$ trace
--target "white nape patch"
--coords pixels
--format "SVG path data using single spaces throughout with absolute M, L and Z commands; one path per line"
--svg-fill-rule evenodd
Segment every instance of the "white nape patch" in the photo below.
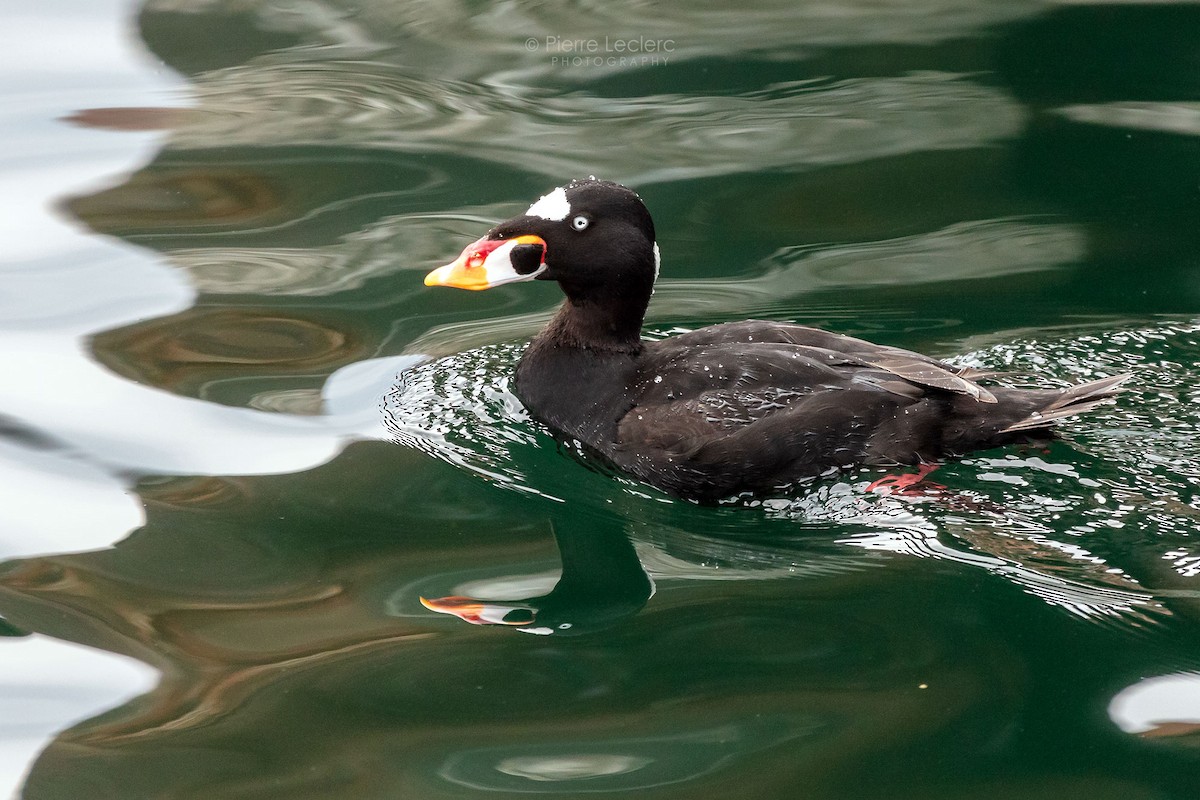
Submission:
M 527 209 L 526 216 L 535 216 L 552 221 L 563 221 L 571 212 L 571 208 L 566 196 L 564 187 L 559 187 L 543 196 Z
M 655 282 L 657 282 L 660 273 L 661 261 L 661 255 L 657 243 L 654 243 L 653 247 L 654 261 L 654 269 L 655 267 L 654 278 Z

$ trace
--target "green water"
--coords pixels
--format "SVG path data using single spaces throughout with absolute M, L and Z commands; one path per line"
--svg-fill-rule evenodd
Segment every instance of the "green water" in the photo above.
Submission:
M 818 798 L 1200 798 L 1200 225 L 1200 7 L 932 1 L 922 4 L 607 4 L 323 2 L 56 2 L 11 16 L 0 51 L 0 207 L 5 228 L 0 288 L 0 794 L 26 798 L 462 798 L 493 797 Z M 984 453 L 939 468 L 930 492 L 908 498 L 866 491 L 880 471 L 852 472 L 781 495 L 700 508 L 621 477 L 529 421 L 507 385 L 522 344 L 559 302 L 556 286 L 527 284 L 474 293 L 424 288 L 422 274 L 552 187 L 588 173 L 634 185 L 654 214 L 664 265 L 648 321 L 648 336 L 753 316 L 814 324 L 1053 386 L 1132 370 L 1119 403 L 1063 426 L 1063 442 Z M 419 598 L 482 597 L 511 625 L 477 626 L 424 608 Z

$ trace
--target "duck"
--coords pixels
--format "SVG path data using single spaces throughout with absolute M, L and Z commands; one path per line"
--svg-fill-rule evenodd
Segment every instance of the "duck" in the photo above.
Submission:
M 659 339 L 644 338 L 642 327 L 662 265 L 653 220 L 640 195 L 621 184 L 593 178 L 572 181 L 541 196 L 523 214 L 500 223 L 464 249 L 456 260 L 427 274 L 424 284 L 478 290 L 531 280 L 556 282 L 566 297 L 552 318 L 528 345 L 516 367 L 511 389 L 531 416 L 561 438 L 575 440 L 619 470 L 669 494 L 701 504 L 747 494 L 764 495 L 852 468 L 918 465 L 922 475 L 943 461 L 986 449 L 1053 438 L 1056 422 L 1113 402 L 1128 374 L 1119 374 L 1064 388 L 1025 389 L 994 385 L 999 374 L 953 365 L 918 353 L 830 331 L 783 321 L 753 320 L 717 324 Z

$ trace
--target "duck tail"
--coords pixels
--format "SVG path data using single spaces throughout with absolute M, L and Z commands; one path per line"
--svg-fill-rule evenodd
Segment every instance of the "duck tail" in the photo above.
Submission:
M 1054 396 L 1049 403 L 1033 411 L 1026 417 L 1002 429 L 999 433 L 1012 433 L 1042 429 L 1061 419 L 1090 411 L 1099 406 L 1111 403 L 1122 390 L 1121 385 L 1132 376 L 1130 372 L 1113 376 L 1067 388 Z

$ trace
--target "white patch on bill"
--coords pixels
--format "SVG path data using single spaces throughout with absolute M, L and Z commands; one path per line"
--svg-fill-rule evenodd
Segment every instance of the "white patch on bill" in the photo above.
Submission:
M 514 240 L 510 240 L 490 252 L 485 259 L 483 265 L 485 271 L 488 288 L 514 282 L 532 280 L 546 269 L 546 264 L 541 264 L 535 271 L 525 274 L 517 273 L 513 266 L 511 258 L 512 252 L 519 243 Z
M 543 196 L 527 209 L 526 216 L 535 216 L 552 221 L 563 221 L 571 212 L 571 208 L 566 196 L 564 187 L 559 187 Z

